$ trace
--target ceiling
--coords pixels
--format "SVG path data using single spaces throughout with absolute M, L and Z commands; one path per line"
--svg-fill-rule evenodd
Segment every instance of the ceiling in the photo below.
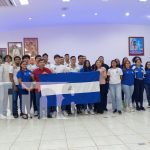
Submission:
M 29 28 L 40 27 L 46 27 L 52 25 L 75 24 L 87 24 L 100 23 L 105 24 L 109 23 L 114 24 L 139 24 L 150 25 L 150 0 L 146 2 L 139 2 L 139 0 L 72 0 L 69 2 L 62 2 L 62 0 L 29 0 L 29 5 L 21 6 L 20 4 L 16 7 L 0 7 L 0 31 Z M 127 11 L 131 14 L 126 14 L 129 16 L 124 15 Z M 66 15 L 65 17 L 62 17 L 62 13 Z

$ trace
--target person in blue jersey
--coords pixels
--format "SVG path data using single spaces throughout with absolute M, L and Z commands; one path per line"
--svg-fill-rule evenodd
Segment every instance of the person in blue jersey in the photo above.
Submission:
M 150 61 L 148 61 L 147 63 L 146 61 L 145 70 L 146 72 L 144 81 L 144 85 L 146 92 L 148 103 L 148 108 L 150 108 Z
M 23 60 L 20 64 L 20 69 L 17 74 L 18 81 L 19 83 L 18 87 L 19 91 L 20 94 L 21 92 L 22 100 L 22 114 L 23 112 L 22 117 L 24 119 L 28 119 L 28 117 L 32 117 L 30 115 L 30 103 L 31 105 L 30 93 L 33 89 L 32 85 L 33 77 L 32 73 L 31 71 L 27 69 L 27 63 L 24 61 Z M 25 107 L 27 111 L 27 112 L 26 114 Z
M 145 70 L 142 66 L 141 63 L 143 62 L 139 59 L 138 58 L 135 62 L 134 74 L 135 74 L 134 90 L 134 94 L 136 106 L 136 110 L 140 111 L 141 110 L 145 110 L 145 108 L 143 106 L 143 100 L 144 84 L 144 80 Z
M 123 67 L 122 72 L 123 70 L 122 83 L 122 88 L 125 98 L 125 102 L 126 110 L 129 112 L 133 110 L 132 107 L 132 102 L 131 104 L 132 100 L 132 97 L 134 89 L 134 72 L 131 68 L 131 64 L 129 60 L 128 60 L 124 63 Z
M 94 110 L 93 106 L 94 108 L 93 104 L 84 104 L 83 107 L 85 116 L 86 115 L 89 113 L 93 115 L 94 114 Z M 85 60 L 84 63 L 82 70 L 81 68 L 80 71 L 81 72 L 92 72 L 93 71 L 89 60 Z M 88 112 L 88 110 L 89 110 L 89 111 Z

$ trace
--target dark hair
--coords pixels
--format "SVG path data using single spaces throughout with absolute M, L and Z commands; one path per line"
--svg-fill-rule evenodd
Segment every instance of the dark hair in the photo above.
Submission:
M 105 57 L 101 56 L 100 55 L 98 59 L 101 57 L 104 59 L 104 58 Z
M 89 60 L 85 60 L 83 67 L 83 69 L 89 71 L 87 70 L 92 70 L 92 68 Z M 89 63 L 89 67 L 86 66 L 87 61 Z
M 136 64 L 139 59 L 142 64 L 142 62 L 141 58 L 137 59 L 135 59 L 135 62 Z
M 71 56 L 70 59 L 75 58 L 77 58 L 75 56 Z
M 60 56 L 60 58 L 65 58 L 62 56 Z
M 21 61 L 21 57 L 17 56 L 15 56 L 14 58 L 14 62 L 18 57 Z
M 78 57 L 78 61 L 82 56 L 83 58 L 83 55 L 79 55 Z
M 9 57 L 12 62 L 12 57 L 10 55 L 6 55 L 4 58 L 4 60 L 5 62 L 7 57 L 8 58 Z
M 93 66 L 95 71 L 98 69 L 96 65 L 96 64 L 98 61 L 102 63 L 100 60 L 97 59 L 95 62 L 94 66 Z M 102 65 L 103 65 L 104 64 L 102 64 Z M 101 65 L 101 67 L 102 67 L 102 66 Z
M 123 66 L 125 62 L 123 61 L 127 58 L 127 59 L 129 58 L 125 57 L 122 59 L 122 64 Z
M 123 69 L 126 69 L 126 64 L 128 61 L 131 65 L 131 62 L 128 60 L 124 62 L 123 65 Z
M 61 58 L 61 56 L 57 54 L 55 56 L 54 54 L 54 59 L 59 58 Z
M 135 63 L 137 62 L 135 62 L 137 58 L 140 59 L 141 63 L 142 61 L 141 57 L 137 56 L 135 56 L 134 58 L 133 56 L 132 62 Z
M 47 56 L 48 58 L 48 54 L 46 53 L 45 52 L 42 56 L 42 57 Z
M 3 59 L 2 56 L 3 55 L 0 55 L 0 59 Z
M 115 62 L 116 63 L 116 67 L 117 67 L 117 63 L 116 59 L 111 61 L 111 65 L 110 68 L 112 68 L 112 63 Z
M 64 56 L 69 56 L 69 54 L 65 54 Z
M 22 56 L 22 60 L 26 59 L 26 58 L 30 59 L 30 56 L 26 54 L 27 55 Z
M 35 57 L 35 61 L 37 58 L 41 58 L 41 55 L 36 55 Z
M 150 61 L 147 61 L 145 65 L 145 69 L 147 72 L 148 69 L 147 64 L 150 63 Z
M 42 59 L 41 57 L 38 61 L 38 63 L 45 60 L 43 58 Z
M 20 67 L 20 71 L 22 71 L 22 69 L 21 65 L 24 63 L 25 63 L 27 62 L 23 60 L 22 62 L 21 60 Z

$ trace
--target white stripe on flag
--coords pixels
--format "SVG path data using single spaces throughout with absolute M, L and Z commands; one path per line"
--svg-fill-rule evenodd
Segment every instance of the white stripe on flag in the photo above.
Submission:
M 41 85 L 41 90 L 42 96 L 60 95 L 63 94 L 69 94 L 73 95 L 79 93 L 87 93 L 98 92 L 100 91 L 99 82 L 100 81 L 96 81 L 94 82 L 90 82 L 74 83 L 69 83 L 57 84 Z

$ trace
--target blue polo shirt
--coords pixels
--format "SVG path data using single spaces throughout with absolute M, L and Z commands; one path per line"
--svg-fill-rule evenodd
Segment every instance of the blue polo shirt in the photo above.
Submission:
M 134 85 L 134 71 L 131 69 L 123 69 L 123 75 L 122 80 L 122 84 L 132 86 L 130 85 Z
M 150 84 L 150 69 L 146 70 L 146 72 L 144 82 L 146 84 Z
M 135 75 L 135 79 L 140 79 L 140 80 L 144 79 L 145 71 L 145 69 L 144 68 L 140 66 L 141 67 L 135 67 L 134 71 Z
M 25 83 L 24 84 L 28 87 L 30 87 L 32 81 L 32 77 L 31 76 L 32 72 L 29 70 L 24 70 L 26 71 L 21 70 L 19 72 L 18 70 L 17 77 L 17 78 L 23 80 L 21 81 Z M 22 85 L 19 84 L 19 88 L 22 89 Z

